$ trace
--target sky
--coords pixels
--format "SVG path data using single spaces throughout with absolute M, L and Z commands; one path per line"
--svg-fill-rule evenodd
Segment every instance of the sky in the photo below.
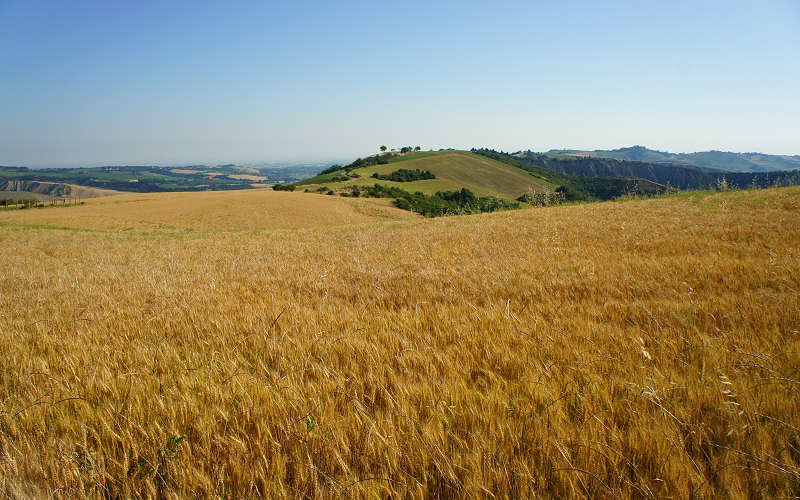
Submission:
M 638 145 L 676 152 L 715 150 L 800 154 L 800 0 L 582 1 L 427 1 L 333 2 L 79 1 L 0 0 L 0 164 L 36 167 L 111 165 L 159 165 L 352 160 L 375 152 L 379 146 L 421 145 L 423 149 L 487 147 L 509 151 L 559 148 L 604 149 Z

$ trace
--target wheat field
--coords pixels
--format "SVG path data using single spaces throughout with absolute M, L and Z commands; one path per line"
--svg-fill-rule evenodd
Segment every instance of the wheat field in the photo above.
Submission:
M 161 236 L 166 234 L 179 235 L 195 232 L 223 231 L 227 232 L 333 226 L 379 221 L 412 218 L 415 214 L 395 208 L 387 199 L 350 199 L 314 194 L 279 192 L 268 189 L 252 189 L 254 190 L 131 194 L 88 200 L 82 205 L 68 210 L 0 211 L 0 224 L 15 227 L 42 228 L 110 232 L 118 231 Z
M 82 206 L 0 213 L 0 492 L 8 498 L 283 498 L 565 498 L 700 498 L 797 497 L 800 488 L 800 188 L 783 188 L 524 210 L 437 219 L 407 218 L 387 206 L 299 193 L 279 193 L 257 209 L 235 198 L 256 193 L 214 193 L 213 212 L 200 197 L 208 194 L 152 195 L 95 200 Z M 264 212 L 309 201 L 318 205 L 310 212 L 286 211 L 277 219 Z

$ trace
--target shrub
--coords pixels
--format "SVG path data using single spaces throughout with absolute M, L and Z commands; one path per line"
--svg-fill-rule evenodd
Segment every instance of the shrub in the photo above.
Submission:
M 398 169 L 387 175 L 385 174 L 374 173 L 372 177 L 377 179 L 398 182 L 410 182 L 420 180 L 434 179 L 435 175 L 429 171 L 425 170 L 425 171 L 418 169 L 410 170 L 412 169 Z
M 562 204 L 565 200 L 565 195 L 561 192 L 544 192 L 530 191 L 517 198 L 518 201 L 530 204 L 534 206 L 548 206 Z
M 372 186 L 365 186 L 359 189 L 359 196 L 382 198 L 395 198 L 394 205 L 399 208 L 416 212 L 427 217 L 433 217 L 447 215 L 466 214 L 497 211 L 519 207 L 519 203 L 505 200 L 492 196 L 478 197 L 468 189 L 464 188 L 453 191 L 440 191 L 431 196 L 420 192 L 411 193 L 396 187 L 388 187 L 377 183 Z

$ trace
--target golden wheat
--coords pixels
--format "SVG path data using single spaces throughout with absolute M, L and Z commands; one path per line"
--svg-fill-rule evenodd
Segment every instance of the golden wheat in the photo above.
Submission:
M 476 216 L 349 224 L 370 219 L 347 201 L 289 192 L 281 200 L 318 202 L 314 216 L 351 208 L 324 228 L 240 230 L 303 225 L 302 216 L 288 213 L 276 226 L 234 201 L 241 193 L 214 194 L 216 202 L 188 214 L 185 208 L 208 194 L 141 196 L 138 208 L 115 214 L 111 198 L 77 207 L 0 214 L 0 457 L 0 491 L 11 497 L 455 497 L 782 497 L 800 495 L 800 189 L 789 188 L 515 211 Z M 397 216 L 391 207 L 378 207 L 384 216 Z
M 386 199 L 353 199 L 303 193 L 277 192 L 265 189 L 258 190 L 130 194 L 87 200 L 84 205 L 66 210 L 21 210 L 5 211 L 0 214 L 0 223 L 22 226 L 52 226 L 64 228 L 107 231 L 112 230 L 161 234 L 200 231 L 238 231 L 342 225 L 387 220 L 413 218 L 414 214 L 394 207 Z

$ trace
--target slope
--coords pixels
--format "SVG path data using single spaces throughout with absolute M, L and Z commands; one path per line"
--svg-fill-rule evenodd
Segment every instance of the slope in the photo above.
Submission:
M 62 183 L 34 181 L 12 180 L 4 181 L 0 180 L 0 198 L 11 198 L 12 195 L 16 195 L 20 199 L 32 199 L 49 200 L 55 198 L 92 198 L 108 196 L 120 194 L 120 191 L 105 189 Z

